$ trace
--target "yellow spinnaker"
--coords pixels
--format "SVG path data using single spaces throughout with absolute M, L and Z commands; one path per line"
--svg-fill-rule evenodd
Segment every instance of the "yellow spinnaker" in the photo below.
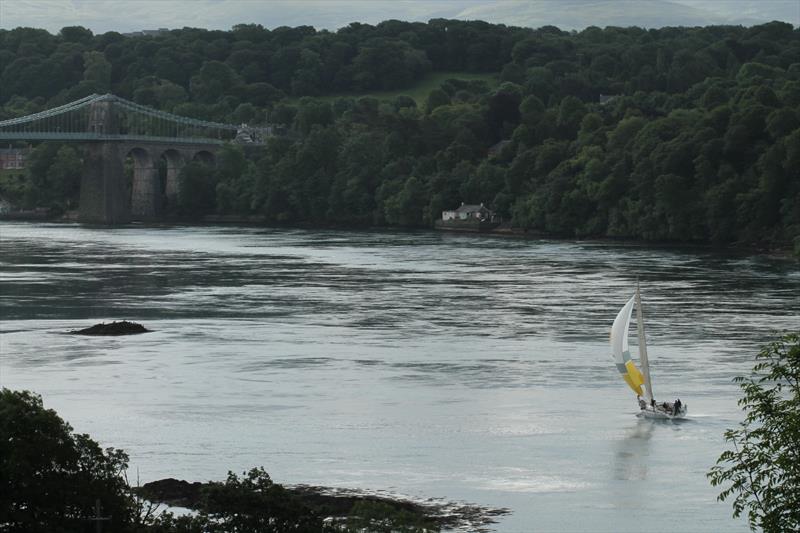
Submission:
M 636 385 L 633 381 L 630 375 L 631 374 L 624 374 L 623 377 L 624 380 L 637 395 L 641 396 L 643 395 L 643 391 L 641 387 L 641 385 Z
M 632 360 L 628 360 L 625 364 L 627 371 L 623 376 L 626 382 L 639 396 L 643 394 L 641 387 L 644 382 L 644 378 L 643 376 Z

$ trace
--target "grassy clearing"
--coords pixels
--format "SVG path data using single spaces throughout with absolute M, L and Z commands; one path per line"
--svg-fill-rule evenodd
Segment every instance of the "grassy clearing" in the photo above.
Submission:
M 442 72 L 431 72 L 413 86 L 408 88 L 386 91 L 356 92 L 346 92 L 314 97 L 318 100 L 331 102 L 342 97 L 359 98 L 365 96 L 370 96 L 382 100 L 391 100 L 400 95 L 405 95 L 414 99 L 419 107 L 424 105 L 429 93 L 448 79 L 456 79 L 468 81 L 477 80 L 485 81 L 490 88 L 497 86 L 499 82 L 497 74 L 493 73 Z M 300 98 L 290 98 L 287 103 L 296 104 Z

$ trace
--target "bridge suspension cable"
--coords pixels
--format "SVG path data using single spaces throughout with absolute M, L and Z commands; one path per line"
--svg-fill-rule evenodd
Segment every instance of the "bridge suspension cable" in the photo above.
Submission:
M 244 128 L 236 125 L 202 120 L 178 115 L 154 109 L 111 94 L 94 94 L 60 106 L 21 117 L 0 121 L 0 139 L 10 140 L 100 141 L 105 140 L 176 141 L 192 143 L 210 143 L 219 144 L 227 140 L 238 142 L 244 137 L 251 144 L 274 134 L 273 127 L 246 127 L 247 135 L 240 135 Z
M 72 110 L 79 109 L 88 105 L 97 100 L 99 95 L 94 94 L 72 102 L 53 108 L 26 116 L 9 119 L 0 122 L 0 128 L 34 121 L 58 115 Z

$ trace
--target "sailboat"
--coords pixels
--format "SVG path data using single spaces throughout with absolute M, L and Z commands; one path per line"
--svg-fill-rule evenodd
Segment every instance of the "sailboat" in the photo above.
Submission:
M 687 412 L 687 406 L 680 401 L 657 403 L 654 398 L 646 344 L 640 290 L 637 281 L 636 292 L 622 308 L 616 317 L 611 328 L 610 339 L 612 354 L 618 370 L 627 384 L 638 396 L 640 411 L 639 415 L 648 418 L 666 419 L 683 418 Z M 634 305 L 636 309 L 639 353 L 642 372 L 636 365 L 631 357 L 628 345 L 629 326 Z

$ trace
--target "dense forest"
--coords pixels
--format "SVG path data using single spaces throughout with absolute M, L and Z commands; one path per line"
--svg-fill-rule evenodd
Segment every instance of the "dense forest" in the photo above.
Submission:
M 651 29 L 607 27 L 567 33 L 551 26 L 536 29 L 439 19 L 423 23 L 387 21 L 375 26 L 354 23 L 333 33 L 305 26 L 270 30 L 248 23 L 223 32 L 186 28 L 150 36 L 94 35 L 83 27 L 66 27 L 57 35 L 29 27 L 0 32 L 0 119 L 36 112 L 93 93 L 110 93 L 181 115 L 228 122 L 282 123 L 294 134 L 272 139 L 262 148 L 226 147 L 213 168 L 192 162 L 183 169 L 180 213 L 191 218 L 211 213 L 263 215 L 268 221 L 296 224 L 430 226 L 443 210 L 467 203 L 486 203 L 514 227 L 570 237 L 599 236 L 653 240 L 788 245 L 800 235 L 800 30 L 780 21 L 748 28 L 729 26 Z M 80 174 L 80 152 L 72 146 L 42 145 L 34 150 L 24 181 L 0 179 L 0 195 L 31 205 L 53 203 L 74 206 Z M 433 72 L 454 75 L 421 99 L 407 96 L 381 97 L 380 91 L 410 89 Z M 458 73 L 486 73 L 486 80 L 460 81 Z

